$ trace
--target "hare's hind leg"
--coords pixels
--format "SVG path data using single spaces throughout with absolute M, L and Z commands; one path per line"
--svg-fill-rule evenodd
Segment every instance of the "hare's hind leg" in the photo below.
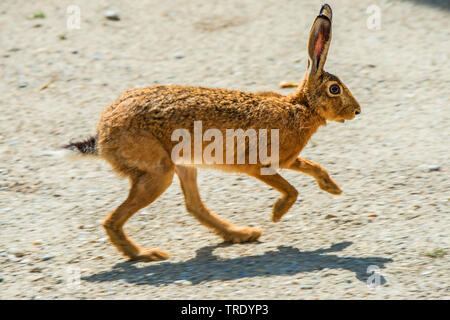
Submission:
M 171 171 L 161 172 L 141 172 L 140 176 L 131 177 L 131 188 L 127 199 L 117 208 L 108 215 L 104 220 L 103 225 L 113 245 L 125 255 L 133 260 L 140 261 L 153 261 L 164 260 L 168 258 L 168 254 L 160 250 L 152 248 L 145 249 L 138 246 L 124 233 L 123 228 L 125 223 L 134 213 L 150 204 L 160 196 L 167 188 L 171 184 L 173 176 L 173 168 Z
M 326 169 L 320 165 L 312 161 L 302 158 L 298 158 L 290 165 L 289 169 L 301 172 L 314 177 L 318 184 L 321 189 L 332 194 L 338 195 L 342 193 L 342 191 L 338 185 L 329 175 Z
M 133 260 L 140 261 L 153 261 L 164 260 L 168 258 L 168 254 L 163 251 L 152 248 L 142 248 L 136 245 L 123 231 L 123 227 L 127 220 L 139 210 L 147 206 L 159 197 L 172 183 L 174 171 L 174 165 L 162 147 L 155 140 L 149 140 L 140 145 L 127 145 L 128 148 L 127 155 L 131 156 L 136 160 L 131 161 L 130 158 L 123 158 L 119 156 L 110 155 L 107 159 L 114 167 L 117 171 L 129 176 L 130 180 L 131 186 L 127 199 L 117 208 L 110 213 L 104 220 L 103 225 L 112 243 L 122 253 Z
M 197 169 L 193 167 L 177 166 L 174 169 L 179 177 L 182 189 L 185 197 L 186 207 L 189 212 L 201 223 L 214 231 L 226 241 L 236 243 L 254 241 L 258 239 L 261 234 L 261 230 L 248 227 L 242 227 L 236 226 L 214 214 L 204 205 L 200 197 L 197 184 Z

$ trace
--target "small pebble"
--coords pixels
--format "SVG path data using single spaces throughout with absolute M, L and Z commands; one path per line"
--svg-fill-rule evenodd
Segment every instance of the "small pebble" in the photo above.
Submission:
M 179 52 L 173 54 L 174 58 L 178 59 L 182 59 L 185 58 L 185 55 Z
M 429 171 L 440 171 L 440 166 L 438 165 L 429 165 L 428 168 Z
M 25 82 L 23 82 L 19 84 L 19 88 L 23 88 L 27 87 L 27 83 Z
M 21 260 L 21 259 L 12 254 L 11 254 L 7 256 L 10 261 L 17 262 Z
M 35 275 L 37 276 L 33 276 L 29 278 L 30 280 L 30 281 L 34 282 L 45 278 L 44 275 Z
M 128 286 L 130 285 L 125 279 L 122 279 L 118 280 L 118 284 L 119 283 L 123 285 Z
M 38 267 L 35 267 L 31 269 L 30 272 L 33 273 L 40 273 L 42 272 L 42 268 Z
M 177 280 L 173 282 L 176 284 L 179 285 L 192 285 L 192 282 L 187 280 Z
M 26 254 L 25 253 L 15 248 L 13 248 L 9 250 L 10 253 L 17 257 L 22 257 Z
M 42 259 L 44 261 L 50 260 L 50 259 L 54 258 L 54 256 L 50 254 L 47 254 L 43 256 Z
M 435 271 L 433 270 L 427 270 L 429 271 L 425 271 L 420 274 L 422 275 L 428 275 L 433 273 Z
M 353 288 L 353 285 L 349 284 L 347 284 L 342 287 L 345 289 L 349 289 Z
M 120 19 L 120 17 L 119 12 L 112 10 L 106 10 L 104 14 L 106 19 L 114 21 L 119 21 Z
M 313 286 L 309 285 L 304 285 L 299 288 L 303 290 L 308 290 L 313 288 Z

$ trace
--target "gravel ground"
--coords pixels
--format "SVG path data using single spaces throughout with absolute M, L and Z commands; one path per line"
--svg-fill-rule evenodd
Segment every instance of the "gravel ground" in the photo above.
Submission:
M 280 81 L 299 81 L 306 64 L 307 34 L 322 2 L 318 1 L 174 1 L 128 1 L 112 6 L 105 0 L 38 1 L 4 0 L 0 2 L 0 299 L 249 299 L 387 299 L 450 299 L 449 120 L 450 75 L 448 71 L 450 39 L 448 1 L 413 1 L 349 0 L 329 1 L 334 10 L 333 40 L 326 67 L 346 83 L 362 106 L 362 115 L 346 124 L 332 123 L 320 129 L 301 154 L 323 165 L 345 191 L 339 198 L 320 191 L 311 177 L 283 170 L 282 174 L 300 191 L 299 200 L 279 224 L 270 222 L 271 207 L 279 193 L 253 178 L 213 171 L 200 171 L 199 183 L 203 198 L 210 209 L 237 224 L 261 227 L 264 231 L 259 243 L 227 245 L 186 213 L 178 179 L 157 201 L 134 216 L 125 229 L 138 244 L 167 250 L 172 257 L 163 263 L 129 263 L 111 246 L 101 225 L 101 220 L 127 196 L 128 181 L 116 177 L 105 162 L 88 160 L 67 163 L 50 152 L 73 138 L 83 138 L 93 133 L 101 111 L 123 91 L 133 87 L 171 83 L 231 88 L 249 91 L 271 90 L 286 94 L 294 89 L 278 89 Z M 67 30 L 68 5 L 77 5 L 81 10 L 81 29 Z M 381 9 L 381 30 L 370 30 L 366 24 L 371 4 Z M 107 20 L 104 13 L 108 9 L 117 11 L 120 21 Z M 370 273 L 369 265 L 379 267 L 380 277 Z M 366 283 L 379 278 L 379 285 L 371 289 Z

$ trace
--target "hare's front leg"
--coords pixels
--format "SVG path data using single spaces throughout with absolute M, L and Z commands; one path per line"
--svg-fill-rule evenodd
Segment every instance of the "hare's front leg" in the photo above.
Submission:
M 338 185 L 329 175 L 326 169 L 320 165 L 312 161 L 305 159 L 301 158 L 297 158 L 288 168 L 289 169 L 301 172 L 311 176 L 315 178 L 318 184 L 321 189 L 332 194 L 338 195 L 342 193 L 342 191 Z
M 184 194 L 187 211 L 193 215 L 200 223 L 212 229 L 226 241 L 235 243 L 255 241 L 261 236 L 261 230 L 248 227 L 244 227 L 236 226 L 218 216 L 209 210 L 203 203 L 200 197 L 197 184 L 197 169 L 193 167 L 177 166 L 174 169 L 179 177 L 181 186 Z
M 295 202 L 298 196 L 298 191 L 288 182 L 278 174 L 270 175 L 264 175 L 253 173 L 251 175 L 265 183 L 271 186 L 283 194 L 283 197 L 277 200 L 274 205 L 272 215 L 272 221 L 276 222 L 280 221 L 282 217 L 291 207 Z

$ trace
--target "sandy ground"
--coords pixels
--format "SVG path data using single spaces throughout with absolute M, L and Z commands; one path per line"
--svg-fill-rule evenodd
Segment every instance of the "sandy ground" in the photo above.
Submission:
M 320 129 L 301 154 L 325 166 L 345 192 L 339 198 L 320 191 L 311 177 L 292 172 L 281 172 L 300 192 L 299 200 L 279 224 L 270 222 L 271 207 L 279 193 L 252 178 L 212 171 L 201 171 L 199 182 L 203 199 L 210 208 L 236 224 L 262 227 L 264 231 L 259 243 L 227 245 L 191 217 L 185 210 L 178 179 L 157 201 L 131 218 L 125 229 L 138 244 L 160 248 L 172 254 L 168 261 L 148 264 L 127 262 L 108 241 L 100 221 L 127 196 L 128 182 L 117 178 L 106 163 L 99 161 L 66 162 L 49 152 L 72 139 L 93 135 L 100 112 L 126 88 L 171 83 L 231 88 L 249 91 L 272 90 L 287 94 L 294 89 L 278 89 L 281 80 L 299 81 L 306 64 L 307 35 L 321 1 L 128 1 L 111 6 L 109 1 L 46 1 L 4 0 L 0 4 L 0 299 L 40 299 L 67 298 L 108 299 L 339 299 L 343 298 L 450 299 L 449 119 L 450 75 L 448 71 L 450 46 L 448 1 L 329 1 L 334 10 L 333 40 L 325 68 L 346 82 L 362 106 L 362 113 L 354 122 L 332 123 Z M 81 11 L 81 29 L 68 30 L 66 26 L 68 5 L 77 5 Z M 377 5 L 381 11 L 381 30 L 369 30 L 367 7 Z M 108 8 L 119 11 L 120 21 L 105 20 L 104 13 Z M 374 290 L 366 285 L 370 279 L 379 284 Z M 380 276 L 370 273 L 371 268 L 379 268 Z

